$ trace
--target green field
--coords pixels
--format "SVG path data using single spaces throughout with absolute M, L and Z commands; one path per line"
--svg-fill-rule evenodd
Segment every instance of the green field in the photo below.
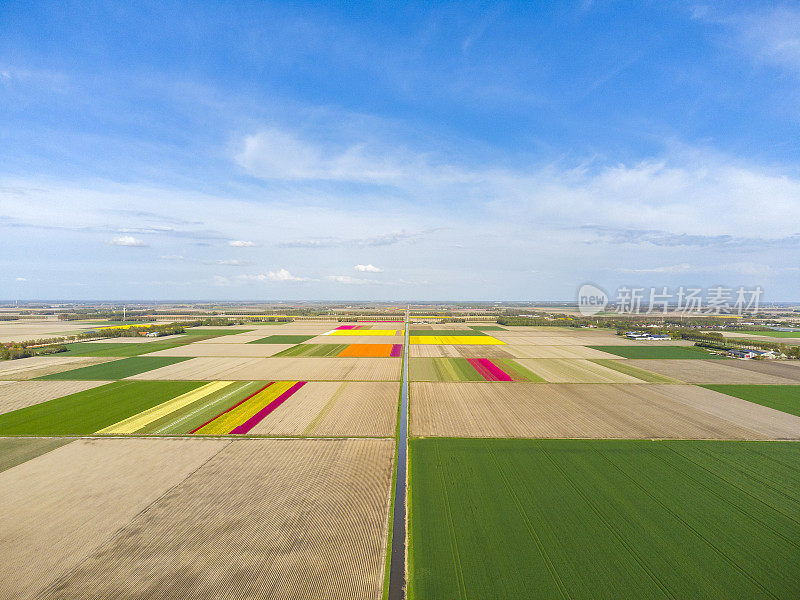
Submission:
M 52 400 L 0 415 L 0 435 L 35 435 L 39 436 L 84 435 L 90 434 L 203 385 L 208 382 L 168 381 L 119 381 Z
M 273 335 L 258 339 L 247 343 L 268 344 L 300 344 L 317 336 L 309 335 Z
M 731 331 L 731 333 L 756 335 L 773 337 L 780 338 L 800 338 L 800 331 L 794 332 L 790 332 L 770 330 L 764 331 L 742 330 Z
M 297 357 L 335 357 L 349 346 L 346 344 L 299 344 L 273 355 L 276 357 L 286 357 L 290 356 Z
M 187 328 L 184 333 L 184 335 L 206 336 L 211 337 L 217 337 L 225 335 L 233 335 L 243 333 L 248 333 L 255 330 L 245 329 L 201 329 Z
M 507 331 L 507 329 L 496 325 L 490 325 L 488 326 L 467 326 L 471 329 L 477 331 Z
M 448 329 L 444 330 L 415 330 L 413 329 L 409 331 L 411 336 L 467 336 L 486 335 L 481 332 L 473 329 L 465 330 L 452 330 Z
M 42 380 L 93 380 L 100 381 L 121 379 L 190 359 L 190 357 L 152 357 L 137 356 L 79 368 L 36 378 Z
M 625 360 L 611 359 L 590 359 L 590 361 L 605 367 L 636 378 L 649 383 L 680 383 L 672 378 L 640 368 L 627 364 Z
M 157 351 L 183 346 L 204 339 L 208 339 L 215 336 L 193 336 L 189 338 L 178 338 L 170 340 L 136 343 L 111 343 L 107 342 L 87 343 L 75 343 L 67 345 L 68 351 L 56 354 L 62 356 L 126 357 L 142 355 Z
M 6 438 L 0 440 L 0 472 L 4 471 L 55 449 L 72 441 L 72 439 L 36 438 Z
M 626 358 L 633 359 L 723 359 L 727 357 L 715 355 L 702 348 L 694 346 L 667 346 L 644 345 L 640 346 L 588 346 L 591 348 Z
M 800 417 L 800 385 L 703 385 L 703 387 L 778 410 L 795 415 Z
M 428 438 L 410 440 L 409 600 L 497 599 L 696 598 L 800 598 L 800 442 L 755 442 L 563 440 L 489 440 Z
M 409 365 L 409 376 L 411 381 L 440 381 L 444 382 L 463 381 L 485 381 L 484 377 L 464 358 L 411 358 Z

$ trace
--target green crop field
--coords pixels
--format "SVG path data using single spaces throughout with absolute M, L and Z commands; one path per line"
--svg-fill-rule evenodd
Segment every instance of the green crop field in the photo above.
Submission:
M 121 379 L 190 359 L 189 357 L 152 357 L 136 356 L 75 369 L 37 378 L 43 380 L 93 380 L 100 381 Z
M 795 415 L 800 417 L 800 385 L 703 385 L 703 387 L 778 410 Z
M 316 336 L 310 335 L 273 335 L 258 339 L 247 343 L 264 344 L 300 344 Z
M 588 346 L 591 348 L 626 358 L 635 359 L 725 359 L 726 357 L 712 354 L 702 348 L 694 346 L 667 346 L 643 345 L 641 346 Z
M 627 364 L 625 360 L 611 359 L 590 359 L 592 362 L 619 372 L 636 378 L 649 383 L 679 383 L 675 379 L 634 366 Z
M 67 345 L 68 351 L 57 354 L 60 356 L 126 357 L 142 355 L 161 350 L 183 346 L 204 339 L 208 339 L 215 336 L 193 336 L 187 339 L 183 338 L 161 341 L 137 343 L 75 343 Z
M 216 337 L 227 335 L 232 335 L 251 332 L 251 329 L 199 329 L 187 328 L 183 334 L 186 335 Z M 197 339 L 192 341 L 198 341 Z
M 299 344 L 273 355 L 276 357 L 286 357 L 290 356 L 299 357 L 334 357 L 347 348 L 348 344 Z
M 631 441 L 594 440 L 489 440 L 428 438 L 410 440 L 409 599 L 414 600 L 569 598 L 574 600 L 604 598 L 800 598 L 800 444 L 791 442 Z
M 464 358 L 411 358 L 409 366 L 409 376 L 412 381 L 485 381 L 484 377 Z
M 452 330 L 448 329 L 444 330 L 415 330 L 413 329 L 409 331 L 411 336 L 467 336 L 486 335 L 479 331 L 471 329 L 467 330 Z
M 731 333 L 741 334 L 745 334 L 756 335 L 780 338 L 800 338 L 800 331 L 792 332 L 770 330 L 766 331 L 740 330 L 736 330 Z
M 496 325 L 490 325 L 488 326 L 467 326 L 471 329 L 477 331 L 507 331 L 507 329 Z
M 38 404 L 0 415 L 0 435 L 28 435 L 47 436 L 91 434 L 140 412 L 204 385 L 207 382 L 169 381 L 119 381 Z

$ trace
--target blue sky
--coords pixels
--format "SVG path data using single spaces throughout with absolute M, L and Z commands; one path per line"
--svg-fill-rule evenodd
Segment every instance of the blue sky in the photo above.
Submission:
M 0 299 L 573 299 L 579 285 L 589 280 L 602 286 L 763 285 L 767 301 L 800 300 L 800 6 L 796 4 L 655 2 L 383 3 L 92 3 L 0 2 L 0 228 L 5 247 L 0 259 Z

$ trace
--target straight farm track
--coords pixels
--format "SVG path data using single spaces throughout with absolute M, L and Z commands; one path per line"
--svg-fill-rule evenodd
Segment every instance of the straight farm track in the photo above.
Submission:
M 800 444 L 792 442 L 629 441 L 412 439 L 411 445 L 410 587 L 408 597 L 412 600 L 494 599 L 699 598 L 714 599 L 797 598 L 800 592 Z

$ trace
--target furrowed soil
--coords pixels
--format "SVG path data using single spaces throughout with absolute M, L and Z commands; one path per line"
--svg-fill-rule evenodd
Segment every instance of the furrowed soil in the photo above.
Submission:
M 166 491 L 183 480 L 229 442 L 213 440 L 132 439 L 78 440 L 0 473 L 0 532 L 0 555 L 4 557 L 0 567 L 0 597 L 21 600 L 37 597 L 45 589 L 73 569 L 116 534 Z M 74 591 L 72 598 L 92 597 L 89 589 Z M 116 597 L 130 597 L 130 589 Z
M 485 383 L 416 383 L 412 384 L 411 434 L 415 436 L 468 437 L 606 438 L 717 439 L 800 439 L 800 422 L 791 414 L 778 419 L 764 407 L 753 405 L 747 410 L 740 406 L 733 410 L 730 402 L 722 394 L 712 399 L 706 390 L 689 385 L 622 384 Z
M 394 442 L 390 440 L 281 440 L 249 439 L 232 442 L 176 487 L 169 490 L 87 558 L 57 580 L 41 597 L 50 599 L 99 598 L 169 599 L 256 598 L 374 599 L 381 596 Z

